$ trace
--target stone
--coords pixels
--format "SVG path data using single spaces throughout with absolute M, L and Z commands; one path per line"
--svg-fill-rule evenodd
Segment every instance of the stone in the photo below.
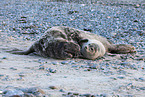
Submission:
M 49 86 L 50 89 L 57 89 L 57 87 L 53 86 Z

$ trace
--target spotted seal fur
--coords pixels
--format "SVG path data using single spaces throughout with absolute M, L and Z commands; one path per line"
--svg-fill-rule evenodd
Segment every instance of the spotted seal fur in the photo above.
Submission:
M 77 57 L 75 58 L 81 57 L 89 59 L 95 59 L 99 57 L 102 57 L 106 52 L 115 53 L 131 53 L 135 51 L 135 47 L 125 44 L 119 44 L 117 45 L 110 42 L 105 38 L 99 35 L 85 31 L 76 29 L 74 28 L 62 26 L 56 26 L 47 30 L 43 36 L 31 46 L 28 50 L 24 51 L 12 51 L 13 54 L 21 54 L 25 55 L 35 52 L 42 56 L 46 57 L 50 57 L 59 59 L 63 59 Z

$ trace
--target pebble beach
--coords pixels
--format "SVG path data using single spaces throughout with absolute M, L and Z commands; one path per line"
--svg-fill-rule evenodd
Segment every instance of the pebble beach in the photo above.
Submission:
M 29 0 L 0 0 L 1 7 L 0 5 L 0 97 L 145 97 L 145 0 L 108 0 L 99 1 L 95 0 Z M 113 43 L 116 44 L 129 44 L 133 45 L 136 49 L 136 53 L 130 54 L 109 54 L 107 53 L 102 57 L 95 60 L 79 59 L 71 59 L 61 60 L 49 58 L 44 58 L 35 54 L 25 55 L 16 55 L 6 52 L 6 50 L 10 50 L 16 48 L 23 50 L 25 50 L 28 48 L 37 40 L 43 35 L 45 31 L 54 26 L 67 26 L 91 32 L 105 37 Z

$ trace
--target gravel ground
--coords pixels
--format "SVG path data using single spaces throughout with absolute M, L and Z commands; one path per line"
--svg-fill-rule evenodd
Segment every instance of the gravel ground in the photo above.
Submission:
M 144 97 L 145 95 L 145 54 L 145 0 L 108 0 L 99 1 L 93 0 L 92 1 L 86 0 L 81 1 L 77 0 L 70 1 L 56 0 L 57 1 L 49 0 L 1 0 L 0 3 L 3 6 L 0 6 L 0 39 L 1 37 L 0 46 L 0 95 L 6 96 L 17 95 L 50 96 L 54 97 L 67 96 L 85 96 L 89 97 L 94 95 L 97 97 L 110 97 L 114 95 L 116 97 Z M 20 49 L 27 49 L 35 40 L 39 39 L 47 29 L 53 26 L 61 26 L 59 25 L 74 27 L 82 30 L 87 29 L 93 33 L 101 35 L 105 37 L 114 43 L 118 44 L 121 43 L 127 44 L 131 44 L 136 47 L 137 53 L 135 54 L 131 54 L 109 55 L 107 54 L 103 57 L 99 59 L 94 60 L 76 59 L 60 60 L 50 59 L 52 58 L 46 59 L 36 55 L 24 56 L 10 54 L 4 51 L 4 49 L 10 49 L 16 47 Z

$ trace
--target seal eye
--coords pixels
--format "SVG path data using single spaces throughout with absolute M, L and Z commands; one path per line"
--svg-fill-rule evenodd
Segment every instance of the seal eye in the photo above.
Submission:
M 94 49 L 92 48 L 89 49 L 92 51 L 94 51 Z

